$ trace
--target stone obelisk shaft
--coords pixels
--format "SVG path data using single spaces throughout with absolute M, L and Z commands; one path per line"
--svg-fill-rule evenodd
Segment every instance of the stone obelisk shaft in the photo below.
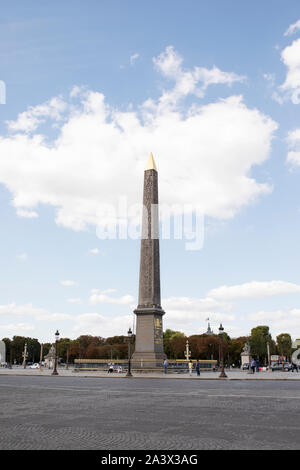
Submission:
M 138 308 L 133 312 L 137 315 L 136 328 L 136 341 L 135 352 L 132 358 L 137 368 L 140 364 L 143 368 L 160 366 L 162 360 L 166 357 L 163 350 L 163 338 L 162 317 L 164 313 L 161 306 L 160 279 L 159 240 L 158 194 L 158 175 L 152 154 L 150 154 L 147 167 L 144 174 L 143 215 L 140 260 L 139 295 Z
M 153 169 L 145 170 L 144 181 L 143 212 L 142 233 L 140 261 L 139 296 L 139 301 L 138 308 L 151 307 L 157 307 L 161 308 L 160 287 L 159 243 L 158 234 L 158 216 L 157 212 L 158 204 L 158 173 Z

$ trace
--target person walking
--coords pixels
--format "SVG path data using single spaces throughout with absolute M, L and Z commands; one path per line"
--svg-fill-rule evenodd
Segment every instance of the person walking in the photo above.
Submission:
M 251 362 L 251 367 L 253 374 L 255 373 L 256 363 L 256 362 L 253 358 Z
M 197 376 L 200 376 L 200 364 L 199 360 L 197 360 L 196 365 L 196 370 Z
M 292 372 L 296 371 L 298 374 L 298 368 L 297 364 L 293 363 L 292 364 Z
M 165 359 L 163 364 L 164 370 L 164 374 L 168 374 L 167 373 L 168 362 L 167 359 Z
M 188 365 L 189 369 L 189 375 L 192 376 L 192 374 L 193 364 L 191 360 L 190 360 Z

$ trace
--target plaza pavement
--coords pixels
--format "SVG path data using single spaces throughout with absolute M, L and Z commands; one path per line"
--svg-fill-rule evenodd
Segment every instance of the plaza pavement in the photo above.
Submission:
M 277 371 L 272 372 L 264 371 L 252 373 L 250 374 L 246 371 L 234 369 L 226 370 L 227 379 L 222 380 L 286 380 L 291 381 L 300 380 L 300 372 L 289 372 Z M 133 371 L 133 379 L 139 379 L 143 378 L 147 379 L 156 378 L 175 380 L 219 380 L 220 371 L 215 372 L 211 371 L 201 372 L 200 377 L 199 378 L 194 371 L 191 378 L 187 372 L 178 373 L 169 371 L 166 375 L 161 371 L 153 373 L 154 372 L 141 372 Z M 126 373 L 119 373 L 115 372 L 112 374 L 105 371 L 75 371 L 73 367 L 67 368 L 58 368 L 58 375 L 64 377 L 78 377 L 111 378 L 118 379 L 126 377 Z M 15 375 L 20 376 L 37 376 L 35 377 L 51 376 L 53 370 L 42 367 L 42 371 L 36 369 L 24 368 L 20 366 L 14 366 L 13 369 L 4 368 L 0 368 L 0 375 L 7 375 L 11 376 Z
M 2 372 L 0 379 L 1 421 L 0 450 L 97 450 L 101 457 L 101 450 L 157 450 L 188 450 L 251 450 L 268 449 L 279 450 L 300 449 L 300 402 L 299 385 L 296 380 L 273 381 L 255 380 L 177 380 L 152 377 L 151 381 L 144 378 L 119 380 L 111 377 L 84 377 L 79 373 L 76 377 L 66 370 L 69 375 L 51 376 L 42 373 L 25 376 L 20 374 L 6 375 Z

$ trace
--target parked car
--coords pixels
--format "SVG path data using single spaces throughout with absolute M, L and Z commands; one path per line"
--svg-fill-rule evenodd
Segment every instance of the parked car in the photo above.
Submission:
M 273 363 L 271 366 L 272 371 L 279 371 L 281 370 L 288 371 L 292 370 L 292 365 L 289 363 L 284 363 L 284 370 L 282 364 L 283 363 Z
M 31 365 L 28 367 L 31 369 L 38 369 L 40 367 L 39 363 L 35 363 Z

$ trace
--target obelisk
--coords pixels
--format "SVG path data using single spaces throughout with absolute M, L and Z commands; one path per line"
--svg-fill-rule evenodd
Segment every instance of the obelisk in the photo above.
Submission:
M 158 174 L 152 153 L 150 154 L 144 174 L 143 208 L 142 229 L 142 233 L 140 257 L 139 296 L 138 305 L 134 312 L 136 315 L 136 338 L 135 351 L 132 357 L 134 367 L 150 368 L 161 367 L 163 361 L 166 357 L 163 347 L 163 335 L 162 318 L 165 313 L 161 307 L 160 278 L 159 239 L 158 193 Z

